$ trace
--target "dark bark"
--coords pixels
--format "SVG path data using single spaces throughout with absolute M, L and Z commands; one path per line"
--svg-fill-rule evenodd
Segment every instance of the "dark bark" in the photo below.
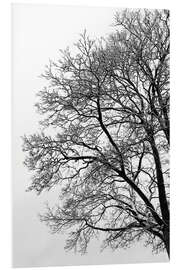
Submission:
M 170 235 L 169 228 L 165 228 L 163 232 L 164 238 L 164 242 L 167 253 L 169 258 L 170 258 Z
M 153 153 L 153 155 L 156 167 L 157 182 L 159 195 L 159 199 L 162 216 L 162 217 L 164 221 L 166 226 L 168 227 L 169 223 L 169 210 L 168 205 L 165 188 L 163 175 L 161 165 L 159 154 L 155 144 L 155 142 L 153 138 L 151 140 L 151 145 Z

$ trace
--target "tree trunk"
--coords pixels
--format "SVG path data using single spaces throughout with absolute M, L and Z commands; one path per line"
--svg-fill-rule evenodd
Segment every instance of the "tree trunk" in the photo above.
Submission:
M 164 234 L 164 242 L 167 253 L 169 258 L 170 258 L 170 234 L 169 229 L 165 228 L 167 229 L 164 229 L 163 236 Z

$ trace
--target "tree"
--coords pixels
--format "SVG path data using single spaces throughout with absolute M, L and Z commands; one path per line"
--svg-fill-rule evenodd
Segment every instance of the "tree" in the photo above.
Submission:
M 169 256 L 169 171 L 168 162 L 169 140 L 169 12 L 165 10 L 125 10 L 115 15 L 115 31 L 107 39 L 91 40 L 85 31 L 75 46 L 75 50 L 72 54 L 69 49 L 61 51 L 62 55 L 58 61 L 49 63 L 43 76 L 48 81 L 47 86 L 39 92 L 40 101 L 36 105 L 39 113 L 43 115 L 43 119 L 40 123 L 44 131 L 33 135 L 23 137 L 23 149 L 26 153 L 25 165 L 34 172 L 31 183 L 28 190 L 34 190 L 39 194 L 56 186 L 60 189 L 60 204 L 53 208 L 48 206 L 46 213 L 39 217 L 51 228 L 52 232 L 57 233 L 64 230 L 68 230 L 69 234 L 66 245 L 67 249 L 74 248 L 81 252 L 85 252 L 89 241 L 101 232 L 104 236 L 103 247 L 109 246 L 115 249 L 131 245 L 135 241 L 142 239 L 156 251 L 166 250 Z M 50 135 L 50 127 L 54 127 L 56 135 Z

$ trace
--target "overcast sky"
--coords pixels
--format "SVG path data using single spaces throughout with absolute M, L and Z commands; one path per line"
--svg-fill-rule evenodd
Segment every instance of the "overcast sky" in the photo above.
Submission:
M 39 117 L 35 111 L 34 105 L 37 101 L 36 94 L 46 83 L 38 77 L 44 70 L 45 65 L 49 63 L 49 59 L 56 59 L 59 54 L 59 49 L 64 49 L 68 46 L 72 46 L 77 40 L 85 28 L 91 37 L 99 37 L 104 36 L 112 31 L 113 16 L 116 11 L 121 9 L 115 8 L 107 8 L 73 7 L 46 5 L 34 5 L 14 4 L 12 9 L 13 23 L 13 264 L 17 267 L 50 266 L 67 265 L 90 264 L 148 262 L 167 261 L 166 254 L 152 255 L 151 249 L 143 247 L 141 243 L 127 250 L 118 250 L 114 253 L 109 249 L 100 254 L 99 243 L 94 241 L 89 246 L 88 253 L 83 256 L 69 252 L 64 251 L 66 235 L 57 234 L 53 235 L 49 233 L 49 228 L 42 224 L 39 220 L 37 215 L 45 209 L 45 201 L 56 202 L 57 198 L 57 191 L 54 190 L 50 193 L 46 192 L 39 196 L 32 192 L 25 192 L 29 182 L 31 175 L 23 165 L 24 155 L 21 148 L 22 144 L 21 136 L 25 134 L 31 134 L 38 131 L 38 123 Z

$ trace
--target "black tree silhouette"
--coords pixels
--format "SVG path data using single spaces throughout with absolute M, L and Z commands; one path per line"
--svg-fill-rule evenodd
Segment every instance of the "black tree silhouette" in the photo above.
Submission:
M 53 126 L 57 132 L 56 136 L 51 136 L 46 132 L 23 137 L 24 144 L 23 149 L 27 154 L 25 161 L 25 165 L 34 172 L 30 186 L 28 190 L 35 190 L 38 194 L 57 185 L 60 190 L 60 196 L 61 204 L 52 209 L 48 206 L 46 213 L 40 216 L 42 221 L 46 222 L 53 232 L 58 232 L 69 229 L 69 237 L 66 245 L 67 249 L 76 248 L 81 252 L 85 252 L 90 239 L 102 231 L 104 232 L 104 246 L 110 246 L 114 249 L 128 246 L 136 240 L 143 239 L 156 251 L 166 250 L 169 256 L 169 173 L 168 162 L 169 138 L 169 12 L 165 10 L 125 10 L 115 15 L 115 21 L 116 31 L 106 39 L 96 40 L 91 40 L 84 31 L 76 45 L 77 54 L 72 54 L 68 49 L 62 52 L 61 58 L 55 62 L 51 62 L 47 67 L 44 76 L 48 82 L 46 87 L 39 93 L 40 100 L 37 106 L 38 112 L 44 116 L 44 120 L 40 124 L 46 129 Z

